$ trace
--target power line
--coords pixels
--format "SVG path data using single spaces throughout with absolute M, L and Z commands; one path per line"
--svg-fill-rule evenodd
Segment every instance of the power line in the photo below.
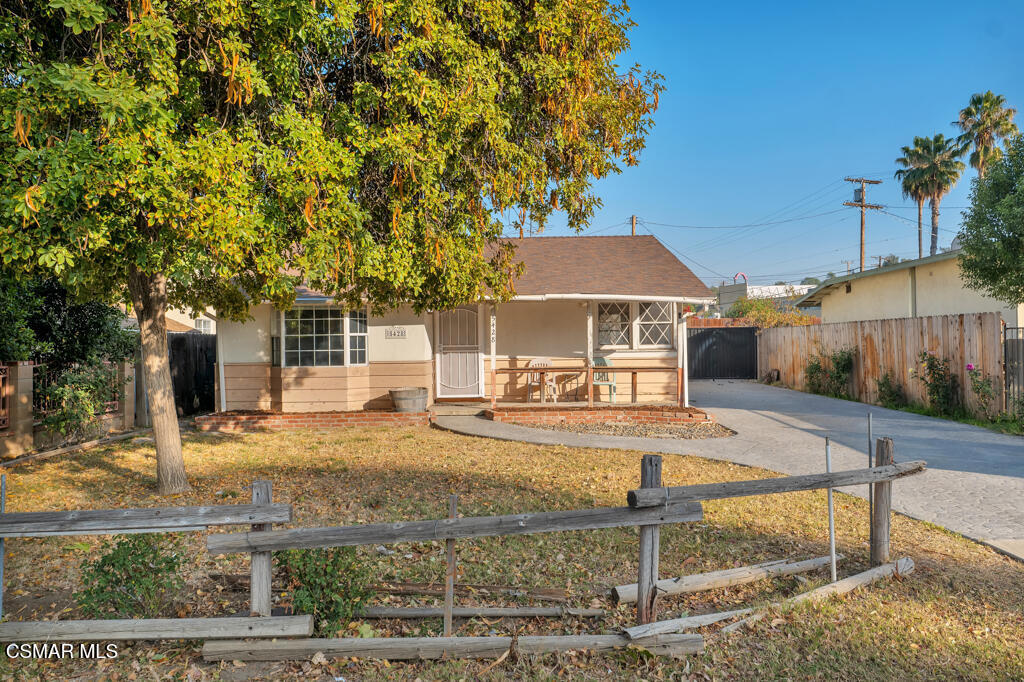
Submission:
M 916 227 L 917 226 L 917 222 L 900 215 L 891 213 L 883 209 L 879 212 L 904 221 Z M 941 232 L 947 232 L 953 234 L 958 234 L 958 231 L 953 230 L 949 230 L 945 228 L 937 228 Z
M 831 211 L 781 220 L 765 222 L 734 225 L 694 225 L 670 224 L 650 221 L 643 219 L 643 224 L 663 227 L 689 229 L 745 229 L 755 227 L 775 225 L 805 220 L 841 212 L 844 209 L 837 209 Z
M 666 242 L 662 242 L 668 249 L 682 259 L 686 260 L 703 269 L 719 277 L 728 277 L 712 269 L 707 266 L 700 263 L 689 257 L 684 255 L 674 247 Z M 646 223 L 641 223 L 641 226 L 648 231 L 648 233 L 657 238 L 651 230 L 647 227 Z
M 843 182 L 839 179 L 808 195 L 802 200 L 790 204 L 788 209 L 774 211 L 756 222 L 762 222 L 775 215 L 783 215 L 797 211 L 804 211 L 796 216 L 791 215 L 788 217 L 800 217 L 817 212 L 833 203 L 835 194 L 842 193 L 842 189 L 838 187 L 833 188 L 829 191 L 830 186 Z M 772 226 L 744 229 L 731 234 L 729 238 L 714 237 L 697 243 L 691 246 L 690 250 L 698 252 L 710 248 L 724 246 L 766 231 Z M 804 204 L 800 209 L 795 208 L 800 204 Z M 827 195 L 821 193 L 827 191 Z

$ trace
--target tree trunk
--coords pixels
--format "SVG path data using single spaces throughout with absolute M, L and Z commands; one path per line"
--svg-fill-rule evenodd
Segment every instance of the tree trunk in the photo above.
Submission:
M 142 347 L 143 369 L 146 385 L 148 402 L 154 433 L 157 457 L 157 482 L 159 495 L 169 495 L 187 491 L 189 487 L 184 465 L 178 421 L 170 374 L 165 314 L 167 305 L 166 279 L 164 275 L 142 273 L 133 265 L 129 271 L 128 284 L 139 325 Z
M 932 197 L 930 201 L 931 209 L 931 232 L 930 255 L 934 255 L 937 253 L 938 245 L 939 217 L 939 205 L 941 201 L 941 197 Z
M 923 206 L 924 200 L 922 199 L 917 200 L 918 218 L 918 242 L 919 258 L 923 258 Z

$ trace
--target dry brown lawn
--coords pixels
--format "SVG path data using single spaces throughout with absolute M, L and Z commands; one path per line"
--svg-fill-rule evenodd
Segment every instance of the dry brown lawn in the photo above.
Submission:
M 634 649 L 611 655 L 562 654 L 508 661 L 486 671 L 489 661 L 420 662 L 334 661 L 327 665 L 203 663 L 199 643 L 139 643 L 124 646 L 118 659 L 107 662 L 13 662 L 0 657 L 0 674 L 25 679 L 224 679 L 309 677 L 327 679 L 548 679 L 555 676 L 579 679 L 1024 679 L 1024 565 L 941 529 L 897 515 L 893 523 L 893 553 L 914 558 L 918 570 L 903 580 L 887 581 L 827 604 L 774 612 L 750 628 L 724 636 L 717 626 L 701 629 L 707 640 L 707 653 L 679 661 L 655 658 Z M 445 517 L 448 493 L 458 493 L 462 515 L 482 515 L 624 504 L 626 490 L 637 486 L 641 453 L 547 447 L 470 438 L 426 428 L 352 428 L 222 437 L 191 433 L 185 440 L 185 457 L 194 490 L 170 501 L 155 494 L 153 445 L 129 444 L 23 465 L 9 471 L 9 511 L 237 503 L 249 500 L 248 482 L 262 477 L 274 482 L 274 498 L 295 505 L 295 527 Z M 707 502 L 704 522 L 663 528 L 661 574 L 666 577 L 789 557 L 804 558 L 828 553 L 825 493 L 819 491 Z M 566 588 L 575 606 L 604 605 L 608 587 L 636 580 L 636 530 L 634 528 L 459 541 L 459 582 Z M 6 619 L 74 618 L 79 563 L 95 554 L 100 537 L 64 537 L 7 541 Z M 245 556 L 209 556 L 202 533 L 190 533 L 186 589 L 170 616 L 215 616 L 247 611 L 247 593 L 220 576 L 247 572 Z M 774 601 L 809 588 L 793 578 L 662 600 L 659 613 L 671 617 Z M 444 547 L 437 543 L 395 545 L 393 556 L 365 547 L 359 554 L 384 581 L 443 581 Z M 465 621 L 456 624 L 460 635 L 608 632 L 634 623 L 633 607 L 607 605 L 609 616 L 600 620 Z M 867 504 L 840 493 L 836 500 L 841 576 L 867 568 Z M 671 485 L 767 477 L 769 472 L 690 457 L 665 456 L 664 479 Z M 440 621 L 369 622 L 379 635 L 438 635 Z M 497 605 L 528 604 L 527 600 L 478 594 L 457 603 Z M 378 604 L 436 605 L 434 598 L 378 597 Z M 810 574 L 811 586 L 825 582 L 825 572 Z

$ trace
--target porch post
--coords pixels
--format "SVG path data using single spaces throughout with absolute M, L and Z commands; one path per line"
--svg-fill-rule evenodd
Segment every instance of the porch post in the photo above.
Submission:
M 491 393 L 491 406 L 493 410 L 496 406 L 497 385 L 496 348 L 496 308 L 493 303 L 490 307 L 489 341 L 490 343 L 490 371 Z
M 689 407 L 688 378 L 688 344 L 687 319 L 691 313 L 682 313 L 681 319 L 678 328 L 677 355 L 677 371 L 678 377 L 677 386 L 680 392 L 679 397 L 679 407 Z
M 588 300 L 586 303 L 587 339 L 586 357 L 587 371 L 586 375 L 588 402 L 588 407 L 593 407 L 593 333 L 592 302 Z

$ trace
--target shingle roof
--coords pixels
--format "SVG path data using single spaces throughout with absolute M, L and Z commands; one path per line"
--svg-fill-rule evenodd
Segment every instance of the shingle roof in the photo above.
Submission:
M 504 240 L 516 246 L 515 260 L 524 263 L 524 273 L 515 283 L 516 295 L 589 294 L 694 298 L 711 298 L 713 293 L 655 237 L 647 235 L 636 236 L 598 236 L 534 237 Z
M 166 321 L 167 332 L 189 332 L 198 331 L 193 327 L 172 319 L 167 318 Z

